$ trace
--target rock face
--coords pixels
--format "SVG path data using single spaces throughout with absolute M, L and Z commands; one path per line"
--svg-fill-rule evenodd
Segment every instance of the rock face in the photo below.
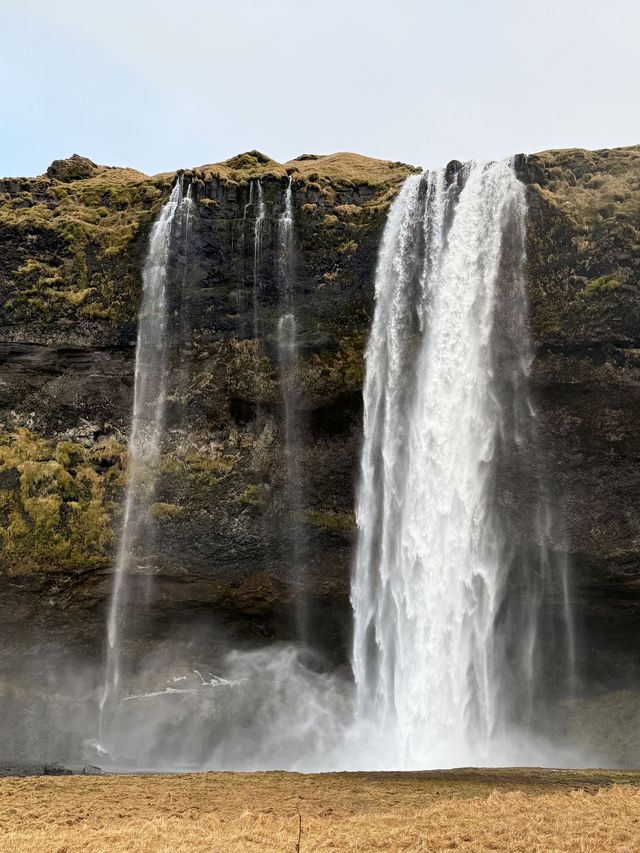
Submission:
M 537 352 L 532 378 L 540 410 L 540 429 L 558 520 L 556 548 L 566 548 L 579 603 L 578 611 L 585 637 L 583 672 L 586 682 L 602 687 L 634 682 L 638 674 L 637 644 L 640 627 L 640 434 L 637 428 L 640 400 L 640 147 L 594 152 L 572 150 L 534 154 L 522 168 L 523 179 L 529 184 L 528 285 Z
M 387 207 L 411 167 L 349 155 L 306 157 L 281 166 L 255 151 L 183 174 L 197 202 L 186 250 L 171 262 L 170 381 L 166 438 L 158 500 L 151 507 L 155 544 L 141 558 L 140 583 L 154 573 L 154 603 L 137 631 L 135 648 L 151 638 L 181 633 L 195 621 L 236 642 L 290 637 L 294 602 L 303 592 L 290 567 L 285 531 L 294 523 L 303 529 L 309 589 L 321 641 L 336 659 L 343 659 L 348 624 L 348 580 L 353 531 L 353 487 L 360 427 L 362 354 L 369 322 L 376 253 Z M 0 222 L 3 245 L 0 273 L 3 324 L 0 330 L 0 460 L 1 568 L 4 650 L 57 647 L 100 658 L 124 482 L 126 437 L 129 430 L 140 274 L 150 228 L 175 179 L 175 174 L 148 178 L 132 171 L 92 167 L 91 176 L 69 180 L 79 160 L 55 162 L 45 178 L 4 180 Z M 292 520 L 285 496 L 282 400 L 276 361 L 276 326 L 282 312 L 277 279 L 277 223 L 291 175 L 295 223 L 295 309 L 301 357 L 298 400 L 304 431 L 302 500 Z M 267 212 L 260 256 L 255 256 L 251 181 L 261 181 Z
M 170 345 L 171 383 L 160 492 L 152 509 L 154 545 L 140 560 L 141 583 L 154 574 L 153 605 L 133 636 L 131 651 L 162 636 L 180 637 L 187 625 L 202 624 L 215 642 L 249 643 L 292 636 L 294 600 L 304 593 L 292 572 L 285 531 L 294 523 L 303 530 L 306 589 L 316 616 L 308 630 L 336 664 L 345 660 L 350 628 L 348 589 L 354 532 L 353 502 L 361 424 L 362 355 L 372 311 L 375 256 L 389 203 L 412 167 L 352 155 L 304 156 L 282 166 L 254 151 L 225 162 L 184 172 L 197 204 L 187 249 L 172 261 Z M 0 624 L 3 671 L 11 673 L 27 654 L 61 649 L 97 660 L 102 655 L 105 612 L 123 491 L 141 267 L 150 227 L 176 176 L 148 177 L 131 170 L 103 168 L 77 156 L 53 163 L 44 177 L 0 180 Z M 518 160 L 519 174 L 529 188 L 528 279 L 536 353 L 532 380 L 557 516 L 555 550 L 567 554 L 593 653 L 583 655 L 584 674 L 593 685 L 609 687 L 633 671 L 640 616 L 640 238 L 640 147 L 598 152 L 547 152 Z M 306 437 L 299 462 L 301 503 L 292 519 L 285 496 L 282 400 L 276 360 L 276 325 L 282 310 L 277 277 L 277 225 L 290 175 L 292 179 L 296 254 L 294 306 L 299 329 L 298 415 Z M 261 254 L 255 257 L 250 183 L 260 179 L 268 209 Z M 527 511 L 527 500 L 512 481 L 504 495 Z

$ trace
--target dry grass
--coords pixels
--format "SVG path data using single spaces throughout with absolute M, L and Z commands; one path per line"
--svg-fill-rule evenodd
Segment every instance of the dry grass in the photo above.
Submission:
M 415 171 L 415 167 L 400 163 L 377 159 L 353 153 L 344 152 L 320 156 L 316 159 L 306 160 L 294 160 L 281 164 L 263 155 L 259 155 L 264 161 L 259 161 L 249 153 L 235 157 L 221 163 L 203 165 L 195 168 L 195 173 L 207 178 L 215 176 L 222 180 L 230 180 L 244 182 L 254 179 L 274 178 L 283 180 L 291 173 L 296 182 L 308 182 L 320 185 L 367 185 L 377 190 L 382 190 L 395 187 L 411 172 Z
M 540 164 L 547 172 L 548 180 L 543 193 L 547 199 L 556 204 L 587 232 L 596 227 L 598 223 L 611 217 L 628 219 L 629 223 L 636 227 L 640 210 L 640 145 L 592 152 L 580 149 L 568 149 L 542 152 L 532 155 L 531 162 Z
M 216 773 L 146 777 L 48 777 L 0 780 L 0 850 L 21 853 L 37 851 L 158 851 L 296 851 L 300 828 L 300 851 L 522 851 L 528 853 L 555 851 L 640 851 L 640 777 L 629 774 L 577 773 L 510 770 L 412 774 L 332 774 L 313 776 L 283 773 L 229 774 Z

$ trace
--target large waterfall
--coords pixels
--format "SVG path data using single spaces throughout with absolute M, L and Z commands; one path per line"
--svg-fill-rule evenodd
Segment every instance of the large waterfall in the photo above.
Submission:
M 159 472 L 161 445 L 164 429 L 166 396 L 169 301 L 168 287 L 169 267 L 172 238 L 177 228 L 185 238 L 188 234 L 192 201 L 191 186 L 185 194 L 182 176 L 176 182 L 168 199 L 152 228 L 142 275 L 142 299 L 139 312 L 134 379 L 134 397 L 128 453 L 128 464 L 123 516 L 108 615 L 106 675 L 101 701 L 101 725 L 105 706 L 118 689 L 121 676 L 122 643 L 127 623 L 137 620 L 141 603 L 139 582 L 134 584 L 134 575 L 147 556 L 145 551 L 150 535 L 148 510 L 153 501 Z
M 524 286 L 526 193 L 510 162 L 467 165 L 454 172 L 434 171 L 408 178 L 390 211 L 379 254 L 375 313 L 367 350 L 364 395 L 364 440 L 356 511 L 359 536 L 352 586 L 354 617 L 353 663 L 357 692 L 356 727 L 385 732 L 372 763 L 388 767 L 422 767 L 521 760 L 527 756 L 522 746 L 538 700 L 541 658 L 553 632 L 542 631 L 538 606 L 553 575 L 543 520 L 548 514 L 542 477 L 527 461 L 535 454 L 535 415 L 527 395 L 527 379 L 531 358 Z M 516 555 L 511 530 L 513 511 L 501 504 L 497 484 L 505 464 L 518 473 L 517 488 L 534 495 L 530 539 L 543 542 L 533 558 Z M 570 631 L 563 629 L 552 641 L 568 647 Z

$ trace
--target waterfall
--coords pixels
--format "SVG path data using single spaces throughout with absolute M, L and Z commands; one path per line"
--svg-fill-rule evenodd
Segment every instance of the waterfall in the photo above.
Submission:
M 180 176 L 152 228 L 142 274 L 142 299 L 139 312 L 134 377 L 134 396 L 128 452 L 128 464 L 123 516 L 108 615 L 107 634 L 106 676 L 100 703 L 101 723 L 106 702 L 117 692 L 120 683 L 123 634 L 127 621 L 138 616 L 139 602 L 132 585 L 132 577 L 140 559 L 144 559 L 145 545 L 150 534 L 148 526 L 148 509 L 153 501 L 159 471 L 161 444 L 164 429 L 167 374 L 168 304 L 168 284 L 170 255 L 176 222 L 180 222 L 183 239 L 188 237 L 192 200 L 190 189 L 184 195 L 182 175 Z
M 254 336 L 256 340 L 256 346 L 260 336 L 259 323 L 259 312 L 260 270 L 262 251 L 263 234 L 266 218 L 266 206 L 261 181 L 251 182 L 250 191 L 250 204 L 253 200 L 255 207 L 254 234 L 253 279 Z
M 541 476 L 529 460 L 537 458 L 535 412 L 528 397 L 527 380 L 532 359 L 524 284 L 526 198 L 511 162 L 466 165 L 456 172 L 432 171 L 408 178 L 391 208 L 379 252 L 375 289 L 375 312 L 367 349 L 364 394 L 364 438 L 356 510 L 358 540 L 351 591 L 354 614 L 353 666 L 356 684 L 356 725 L 381 732 L 376 765 L 405 768 L 516 761 L 524 756 L 522 729 L 531 723 L 541 693 L 540 669 L 547 648 L 566 656 L 570 633 L 566 625 L 558 635 L 542 629 L 540 603 L 554 575 L 548 540 L 549 509 Z M 516 556 L 512 529 L 519 496 L 501 504 L 500 476 L 508 466 L 519 473 L 515 487 L 535 496 L 530 536 L 542 543 L 534 558 Z M 565 578 L 554 579 L 566 591 Z
M 291 568 L 290 574 L 293 587 L 296 591 L 295 625 L 299 639 L 305 639 L 307 616 L 304 561 L 302 533 L 298 517 L 300 511 L 302 494 L 301 481 L 302 474 L 299 463 L 300 424 L 298 414 L 298 327 L 293 305 L 293 214 L 292 179 L 289 175 L 282 212 L 278 220 L 277 272 L 280 301 L 285 310 L 279 319 L 277 329 L 277 347 L 279 374 L 282 396 L 284 440 L 285 505 L 288 516 L 286 537 Z
M 278 220 L 278 246 L 277 267 L 279 289 L 287 308 L 291 307 L 293 280 L 293 209 L 292 186 L 292 178 L 290 175 L 285 192 L 283 210 Z

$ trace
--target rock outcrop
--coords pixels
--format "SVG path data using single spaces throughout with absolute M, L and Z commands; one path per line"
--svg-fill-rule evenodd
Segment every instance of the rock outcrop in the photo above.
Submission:
M 154 604 L 140 628 L 138 642 L 181 631 L 180 625 L 202 622 L 228 642 L 254 642 L 291 635 L 293 602 L 303 593 L 291 575 L 284 532 L 292 522 L 304 529 L 306 576 L 316 618 L 309 629 L 336 662 L 344 661 L 349 629 L 348 585 L 354 533 L 353 502 L 360 436 L 363 351 L 372 310 L 376 254 L 388 205 L 412 167 L 348 154 L 303 156 L 282 166 L 254 151 L 221 163 L 183 172 L 198 204 L 187 253 L 173 262 L 168 420 L 159 498 L 150 510 L 155 524 L 154 548 L 140 563 L 140 577 L 155 574 Z M 76 156 L 52 164 L 45 177 L 0 180 L 0 627 L 5 672 L 28 650 L 63 648 L 99 658 L 125 471 L 140 274 L 149 229 L 176 175 L 145 176 L 132 170 L 101 167 Z M 518 160 L 518 169 L 529 190 L 528 283 L 536 351 L 533 386 L 558 520 L 554 547 L 568 555 L 581 612 L 596 652 L 583 658 L 594 684 L 607 686 L 633 670 L 640 615 L 640 213 L 640 147 L 615 150 L 547 152 Z M 300 507 L 290 519 L 285 496 L 281 395 L 274 353 L 279 312 L 275 228 L 291 175 L 295 218 L 295 309 L 300 331 L 299 416 L 305 429 Z M 250 180 L 261 180 L 268 211 L 262 252 L 255 267 Z M 504 495 L 527 511 L 527 499 L 512 481 Z M 253 276 L 258 274 L 258 338 L 254 334 Z

